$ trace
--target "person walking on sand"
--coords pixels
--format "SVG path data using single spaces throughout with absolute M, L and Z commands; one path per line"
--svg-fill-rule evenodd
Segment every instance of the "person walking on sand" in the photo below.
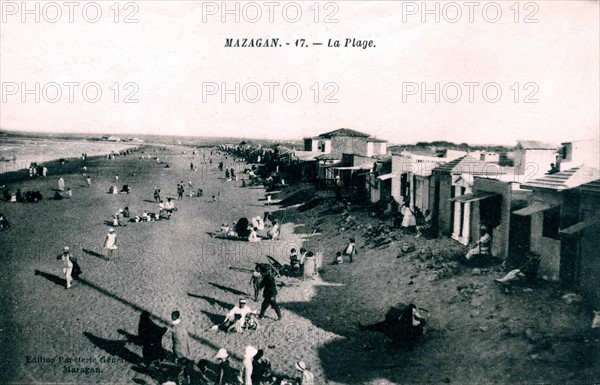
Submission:
M 91 187 L 91 177 L 88 175 L 86 178 L 87 187 L 89 187 L 87 188 Z
M 117 236 L 114 229 L 110 228 L 105 240 L 104 244 L 104 248 L 108 250 L 108 258 L 112 257 L 113 252 L 118 248 L 116 244 L 117 242 Z
M 65 275 L 66 285 L 66 289 L 69 289 L 71 286 L 73 266 L 73 261 L 72 263 L 69 247 L 65 246 L 63 249 L 63 253 L 56 258 L 62 261 L 63 268 L 63 272 Z
M 276 282 L 273 276 L 268 269 L 263 269 L 262 274 L 263 278 L 259 286 L 260 289 L 264 289 L 263 292 L 263 300 L 260 311 L 259 318 L 264 318 L 265 313 L 270 305 L 274 310 L 278 316 L 278 320 L 282 319 L 281 311 L 277 302 L 276 297 L 278 293 L 277 291 Z
M 185 191 L 184 188 L 183 181 L 180 181 L 182 182 L 178 184 L 177 189 L 178 196 L 178 200 L 183 200 L 183 196 Z
M 65 182 L 63 178 L 61 176 L 58 180 L 58 190 L 60 191 L 64 191 L 65 187 Z
M 179 311 L 173 311 L 171 315 L 171 321 L 172 325 L 171 330 L 172 347 L 173 361 L 177 364 L 190 355 L 188 334 L 187 330 L 182 322 L 181 315 Z
M 188 186 L 191 192 L 193 189 L 193 184 L 191 180 L 189 178 L 188 181 Z

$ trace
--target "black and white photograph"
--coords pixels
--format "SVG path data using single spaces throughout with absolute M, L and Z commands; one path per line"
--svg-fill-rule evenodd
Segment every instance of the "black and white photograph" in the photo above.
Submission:
M 600 2 L 596 0 L 397 1 L 79 0 L 70 1 L 0 0 L 0 385 L 50 384 L 187 385 L 301 385 L 525 384 L 600 385 Z

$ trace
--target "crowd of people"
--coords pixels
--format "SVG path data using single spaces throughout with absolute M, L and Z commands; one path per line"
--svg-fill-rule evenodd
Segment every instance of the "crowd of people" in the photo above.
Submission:
M 235 222 L 230 225 L 226 222 L 223 223 L 219 229 L 211 233 L 211 237 L 222 238 L 240 240 L 244 240 L 250 242 L 259 242 L 263 239 L 268 240 L 277 240 L 280 236 L 280 226 L 279 221 L 275 218 L 272 222 L 265 214 L 266 221 L 260 216 L 253 217 L 250 221 L 244 217 Z
M 23 194 L 19 188 L 14 193 L 10 193 L 8 189 L 3 189 L 3 200 L 6 202 L 16 203 L 14 202 L 23 203 L 36 203 L 42 200 L 43 197 L 40 191 L 35 191 L 29 190 L 24 193 Z
M 314 377 L 305 361 L 296 361 L 294 366 L 298 373 L 297 379 L 274 377 L 264 351 L 250 346 L 246 347 L 241 368 L 234 368 L 229 360 L 229 354 L 225 347 L 219 349 L 214 357 L 216 370 L 211 374 L 202 363 L 206 360 L 195 360 L 191 358 L 188 336 L 183 317 L 178 310 L 171 313 L 171 324 L 169 328 L 156 325 L 148 312 L 141 312 L 137 335 L 142 346 L 142 353 L 146 367 L 160 368 L 168 356 L 180 370 L 176 381 L 181 384 L 181 375 L 188 378 L 186 384 L 237 384 L 241 385 L 276 384 L 314 385 Z M 222 321 L 213 325 L 212 329 L 228 333 L 244 333 L 259 329 L 261 321 L 272 310 L 278 322 L 284 318 L 277 299 L 279 293 L 276 278 L 284 271 L 272 257 L 266 264 L 257 264 L 251 276 L 252 297 L 256 303 L 262 291 L 262 302 L 259 308 L 252 309 L 247 298 L 239 298 L 237 304 L 223 316 Z M 112 214 L 107 224 L 111 226 L 104 240 L 103 246 L 108 260 L 113 260 L 119 247 L 116 229 L 131 223 L 148 222 L 169 219 L 177 209 L 172 197 L 165 198 L 160 188 L 155 186 L 152 199 L 158 206 L 158 214 L 143 210 L 142 214 L 136 215 L 127 206 Z M 241 218 L 230 225 L 226 222 L 211 236 L 255 242 L 280 239 L 281 228 L 278 220 L 266 213 L 249 218 Z M 316 277 L 320 262 L 314 252 L 301 248 L 292 248 L 289 255 L 288 276 Z M 61 264 L 67 290 L 79 279 L 82 273 L 78 258 L 65 246 L 62 254 L 57 257 Z M 427 211 L 424 216 L 419 214 L 420 210 L 404 205 L 400 211 L 403 216 L 401 226 L 405 231 L 415 231 L 419 237 L 427 228 Z M 347 243 L 337 254 L 334 263 L 354 262 L 358 251 L 355 238 L 349 238 Z M 186 185 L 182 179 L 176 186 L 177 200 L 183 200 L 187 189 L 191 196 L 203 196 L 201 188 L 195 193 L 193 182 L 189 178 Z M 128 184 L 117 192 L 117 184 L 121 180 L 116 173 L 109 189 L 110 194 L 131 193 Z M 238 180 L 235 168 L 226 168 L 224 162 L 220 162 L 218 168 L 224 172 L 226 180 Z M 59 177 L 57 194 L 73 194 L 65 185 L 64 177 Z M 172 349 L 169 355 L 161 345 L 166 333 L 170 333 Z M 273 186 L 285 185 L 283 179 L 269 176 Z M 0 215 L 0 228 L 6 228 L 10 226 L 4 216 Z M 85 168 L 84 173 L 88 187 L 91 187 L 91 177 Z M 408 334 L 417 335 L 420 326 L 415 324 Z M 204 378 L 203 382 L 193 382 L 193 377 Z M 255 175 L 256 169 L 248 169 L 248 175 Z M 415 309 L 413 319 L 418 320 L 419 316 Z M 195 171 L 196 167 L 191 163 L 190 170 Z M 399 318 L 401 325 L 404 318 Z M 210 377 L 210 382 L 205 380 Z
M 162 327 L 153 321 L 149 312 L 143 311 L 140 315 L 136 342 L 142 345 L 143 364 L 149 369 L 160 370 L 173 364 L 177 370 L 171 372 L 170 377 L 163 385 L 197 385 L 208 384 L 231 385 L 314 385 L 314 376 L 305 361 L 297 361 L 294 365 L 298 375 L 294 377 L 278 375 L 271 370 L 271 365 L 265 354 L 265 350 L 248 345 L 244 348 L 242 364 L 238 369 L 230 362 L 228 350 L 223 347 L 219 348 L 212 361 L 202 358 L 191 358 L 189 338 L 186 324 L 181 313 L 176 310 L 171 313 L 170 327 Z M 249 306 L 245 297 L 239 298 L 238 303 L 224 317 L 223 321 L 212 326 L 211 329 L 231 333 L 241 333 L 258 329 L 259 325 L 258 320 L 264 318 L 267 310 L 272 307 L 279 321 L 283 318 L 277 302 L 277 287 L 275 279 L 270 269 L 257 267 L 252 283 L 256 289 L 255 298 L 259 291 L 263 290 L 263 301 L 259 311 L 253 309 Z M 162 345 L 163 336 L 168 333 L 171 344 L 171 349 L 164 349 Z

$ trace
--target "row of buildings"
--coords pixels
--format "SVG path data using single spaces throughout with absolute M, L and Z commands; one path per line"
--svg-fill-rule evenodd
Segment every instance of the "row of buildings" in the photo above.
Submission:
M 406 202 L 413 208 L 431 211 L 435 230 L 441 235 L 448 236 L 465 246 L 477 239 L 481 224 L 491 229 L 493 254 L 502 259 L 522 257 L 533 251 L 541 256 L 540 274 L 548 280 L 560 280 L 579 290 L 596 304 L 600 304 L 600 231 L 600 183 L 598 142 L 590 140 L 563 143 L 559 145 L 537 141 L 518 141 L 513 150 L 513 166 L 500 166 L 498 153 L 486 151 L 471 153 L 450 150 L 433 152 L 403 151 L 393 154 L 388 153 L 387 142 L 364 133 L 348 129 L 341 129 L 304 139 L 304 149 L 293 153 L 294 159 L 299 163 L 304 178 L 314 181 L 321 188 L 331 188 L 339 179 L 356 200 L 370 203 L 393 199 L 399 203 Z

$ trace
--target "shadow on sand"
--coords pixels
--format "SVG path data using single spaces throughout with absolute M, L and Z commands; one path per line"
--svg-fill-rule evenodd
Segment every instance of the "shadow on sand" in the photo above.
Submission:
M 187 293 L 190 297 L 202 299 L 209 303 L 209 304 L 213 306 L 217 305 L 223 308 L 229 310 L 231 309 L 235 306 L 231 304 L 211 297 L 200 295 L 189 293 Z
M 378 381 L 388 380 L 395 383 L 415 383 L 428 383 L 431 377 L 423 373 L 423 367 L 419 360 L 420 346 L 415 347 L 415 352 L 408 352 L 404 350 L 390 350 L 385 341 L 385 336 L 380 333 L 359 331 L 356 314 L 366 313 L 364 321 L 373 322 L 380 321 L 385 314 L 372 314 L 348 296 L 347 288 L 342 285 L 317 285 L 315 295 L 310 302 L 294 302 L 280 303 L 281 307 L 308 320 L 316 327 L 339 336 L 339 338 L 314 341 L 325 380 L 342 384 L 355 385 Z M 312 201 L 313 208 L 324 205 L 328 200 L 306 196 L 305 201 Z M 271 213 L 273 217 L 280 218 L 280 223 L 285 223 L 285 210 L 280 209 Z M 283 207 L 303 202 L 295 202 L 300 197 L 296 196 L 284 200 L 279 207 Z M 298 338 L 304 341 L 315 337 L 308 331 L 298 331 Z M 297 228 L 293 232 L 302 233 L 301 228 Z M 287 214 L 294 218 L 293 212 Z
M 62 287 L 66 287 L 66 280 L 55 275 L 43 272 L 39 270 L 35 270 L 34 275 L 43 277 L 56 284 Z
M 333 340 L 319 342 L 318 355 L 327 381 L 337 382 L 345 384 L 363 384 L 378 379 L 386 378 L 396 383 L 403 383 L 402 379 L 410 378 L 411 382 L 421 382 L 415 363 L 415 354 L 404 350 L 390 350 L 389 346 L 385 346 L 385 338 L 383 334 L 374 332 L 359 332 L 357 324 L 351 323 L 353 318 L 342 312 L 337 310 L 347 305 L 340 303 L 340 298 L 346 298 L 345 288 L 337 286 L 317 286 L 317 294 L 312 302 L 281 303 L 282 307 L 297 314 L 302 317 L 310 320 L 313 325 L 343 337 Z M 301 334 L 298 338 L 305 338 Z
M 84 336 L 88 338 L 93 344 L 107 353 L 113 356 L 120 358 L 126 362 L 133 365 L 131 369 L 137 373 L 148 376 L 159 383 L 176 380 L 179 368 L 173 365 L 161 365 L 161 368 L 144 366 L 142 357 L 128 349 L 125 345 L 131 342 L 128 340 L 110 340 L 99 337 L 89 332 L 83 332 Z M 146 380 L 138 379 L 133 379 L 133 381 L 139 384 L 147 384 Z
M 223 322 L 225 318 L 225 316 L 221 314 L 213 313 L 206 311 L 202 310 L 201 312 L 207 316 L 212 324 L 219 324 Z
M 127 340 L 110 340 L 99 337 L 87 332 L 82 333 L 95 345 L 101 349 L 114 356 L 118 357 L 131 364 L 138 365 L 143 364 L 143 359 L 138 355 L 127 349 L 126 344 L 130 342 Z
M 91 250 L 86 249 L 82 249 L 82 251 L 89 255 L 102 259 L 106 261 L 110 261 L 110 258 L 109 258 L 104 255 Z
M 247 296 L 249 295 L 245 292 L 232 288 L 214 283 L 210 283 L 208 284 L 223 291 L 231 293 L 235 295 L 243 296 Z

